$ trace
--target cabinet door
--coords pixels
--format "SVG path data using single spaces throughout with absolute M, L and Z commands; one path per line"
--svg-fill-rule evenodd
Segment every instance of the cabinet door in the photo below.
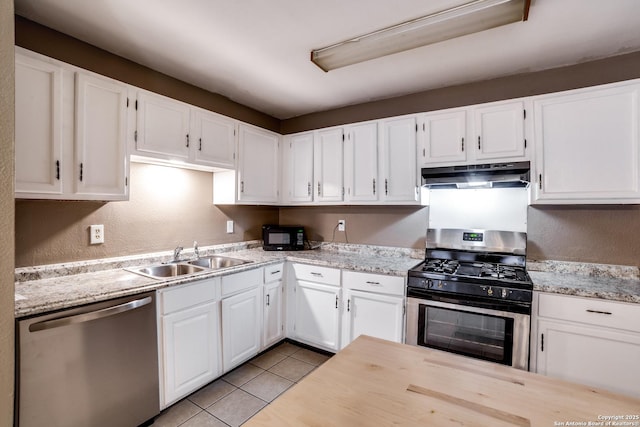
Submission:
M 238 181 L 238 200 L 242 202 L 253 202 L 276 203 L 278 199 L 278 188 L 279 182 L 278 178 L 279 166 L 279 136 L 273 132 L 240 123 L 239 128 L 239 160 Z
M 471 142 L 477 145 L 476 158 L 480 160 L 495 159 L 525 159 L 524 122 L 524 102 L 512 102 L 504 104 L 492 105 L 474 108 L 474 126 L 476 140 Z
M 617 332 L 610 329 L 539 320 L 538 327 L 537 372 L 546 375 L 634 396 L 640 398 L 640 371 L 637 367 L 637 363 L 640 358 L 640 335 Z
M 123 200 L 127 198 L 127 185 L 128 165 L 126 145 L 127 113 L 127 87 L 117 82 L 103 79 L 81 73 L 76 73 L 76 137 L 75 192 L 78 196 L 91 199 L 112 200 Z
M 343 177 L 343 150 L 344 134 L 342 128 L 336 128 L 317 132 L 314 143 L 314 164 L 315 186 L 314 190 L 316 193 L 315 200 L 321 202 L 341 202 L 344 196 Z
M 344 308 L 344 321 L 342 345 L 343 348 L 359 336 L 363 334 L 401 343 L 403 334 L 403 323 L 404 297 L 384 295 L 347 289 L 345 293 L 346 306 Z
M 287 181 L 288 188 L 287 195 L 289 202 L 311 202 L 313 199 L 313 133 L 303 133 L 305 134 L 295 135 L 290 137 L 288 145 L 287 158 L 287 172 L 288 176 Z
M 386 120 L 382 122 L 382 153 L 381 196 L 382 200 L 390 202 L 400 202 L 412 204 L 418 202 L 418 181 L 416 151 L 416 140 L 417 126 L 415 117 Z
M 377 123 L 365 123 L 367 124 L 356 125 L 349 128 L 345 145 L 345 165 L 344 169 L 345 175 L 345 200 L 357 202 L 374 201 L 378 200 L 378 148 Z
M 283 300 L 283 286 L 282 281 L 278 281 L 269 283 L 264 286 L 264 307 L 263 342 L 263 349 L 279 341 L 284 338 Z
M 339 288 L 331 286 L 299 280 L 296 287 L 295 324 L 294 329 L 296 338 L 306 343 L 330 350 L 338 350 L 339 344 L 340 320 L 339 299 Z
M 448 163 L 463 162 L 467 160 L 466 140 L 466 111 L 450 111 L 448 112 L 434 113 L 425 115 L 423 125 L 423 133 L 422 164 L 427 165 L 438 163 Z
M 219 167 L 234 168 L 235 163 L 236 121 L 223 116 L 209 112 L 193 109 L 194 121 L 192 129 L 193 137 L 198 139 L 193 141 L 194 157 L 196 163 Z
M 15 65 L 15 190 L 19 197 L 29 197 L 29 194 L 45 194 L 58 195 L 62 193 L 61 167 L 62 157 L 62 72 L 61 67 L 42 61 L 16 54 Z
M 256 288 L 237 295 L 223 299 L 222 306 L 223 371 L 227 372 L 236 366 L 252 357 L 259 352 L 261 340 L 262 307 L 261 302 L 261 288 Z
M 538 191 L 537 197 L 539 201 L 559 201 L 591 203 L 612 203 L 618 199 L 623 202 L 627 199 L 640 200 L 640 162 L 638 130 L 640 115 L 638 108 L 638 85 L 584 91 L 568 95 L 555 95 L 539 99 L 534 102 L 537 145 Z
M 162 320 L 163 336 L 162 343 L 164 359 L 164 391 L 163 408 L 211 381 L 220 375 L 220 361 L 219 306 L 217 302 L 212 302 L 164 316 Z
M 141 156 L 147 154 L 167 159 L 175 159 L 185 161 L 189 160 L 189 146 L 191 142 L 189 138 L 189 125 L 190 113 L 188 105 L 172 99 L 145 92 L 139 92 L 138 99 L 136 149 Z

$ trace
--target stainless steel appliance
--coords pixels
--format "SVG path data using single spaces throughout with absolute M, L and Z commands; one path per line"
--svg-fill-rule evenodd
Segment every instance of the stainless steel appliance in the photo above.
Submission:
M 526 233 L 488 230 L 428 229 L 425 261 L 408 271 L 407 294 L 408 298 L 407 311 L 406 343 L 429 347 L 491 361 L 528 370 L 532 282 L 526 271 Z
M 159 413 L 159 391 L 155 301 L 153 292 L 129 297 L 121 298 L 17 321 L 17 362 L 16 425 L 20 427 L 114 427 L 135 427 L 148 421 Z
M 507 163 L 501 163 L 437 167 L 425 168 L 421 169 L 422 181 L 423 185 L 432 188 L 454 188 L 487 187 L 497 188 L 502 187 L 528 187 L 530 179 L 530 162 L 509 162 Z
M 304 248 L 305 234 L 304 227 L 300 226 L 263 225 L 262 229 L 263 239 L 263 249 L 268 251 L 285 250 L 303 250 Z

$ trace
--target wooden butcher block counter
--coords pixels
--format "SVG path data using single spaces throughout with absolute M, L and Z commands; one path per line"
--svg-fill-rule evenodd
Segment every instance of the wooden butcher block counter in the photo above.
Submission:
M 615 425 L 640 426 L 640 399 L 633 398 L 566 382 L 500 365 L 424 348 L 395 343 L 365 336 L 361 336 L 247 422 L 245 426 L 489 426 L 524 426 Z

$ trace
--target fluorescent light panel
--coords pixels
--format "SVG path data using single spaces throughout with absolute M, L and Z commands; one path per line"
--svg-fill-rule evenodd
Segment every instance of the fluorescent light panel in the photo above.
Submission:
M 338 68 L 427 45 L 511 23 L 527 19 L 530 0 L 477 0 L 462 5 L 367 34 L 326 47 L 311 51 L 311 61 L 325 71 L 329 71 Z

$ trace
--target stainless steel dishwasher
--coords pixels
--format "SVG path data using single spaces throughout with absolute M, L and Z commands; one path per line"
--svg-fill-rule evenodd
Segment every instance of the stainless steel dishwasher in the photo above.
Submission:
M 133 427 L 146 423 L 159 413 L 159 393 L 155 293 L 147 293 L 98 303 L 17 321 L 17 356 L 16 425 L 20 427 Z

